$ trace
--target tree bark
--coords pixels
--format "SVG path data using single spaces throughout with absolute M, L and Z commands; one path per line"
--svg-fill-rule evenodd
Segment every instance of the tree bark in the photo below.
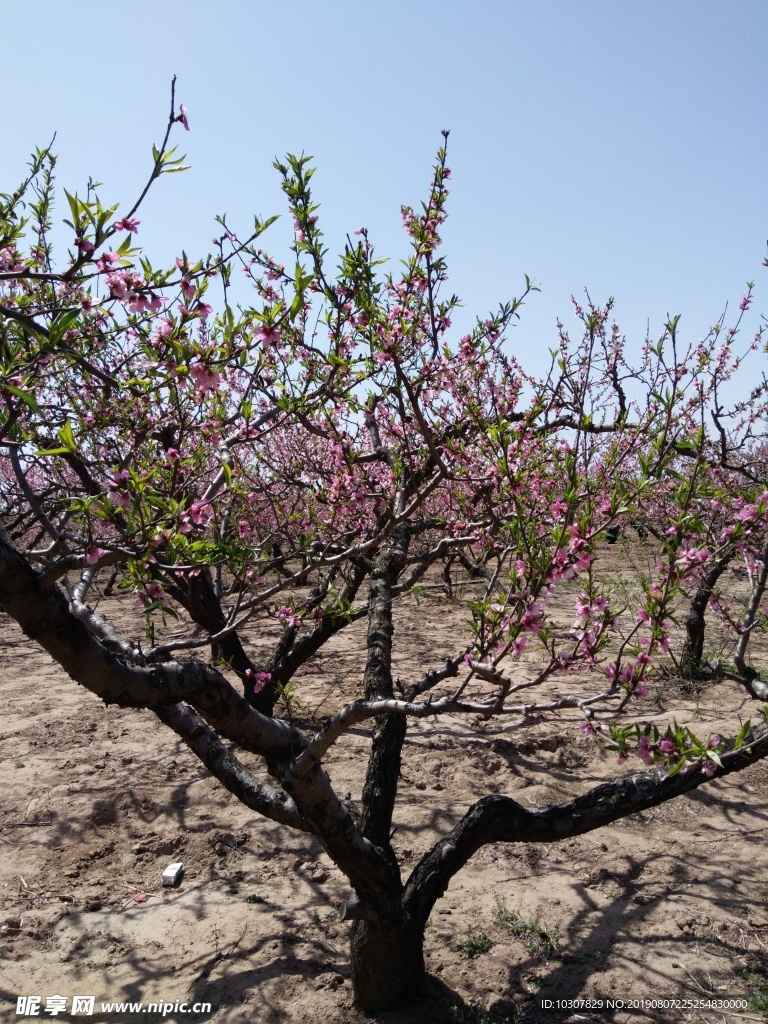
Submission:
M 220 599 L 206 573 L 202 572 L 197 576 L 191 577 L 186 581 L 186 585 L 180 583 L 174 594 L 189 613 L 195 623 L 212 634 L 216 634 L 225 628 L 226 622 Z M 243 680 L 244 696 L 250 705 L 261 714 L 271 717 L 277 697 L 273 686 L 263 687 L 258 693 L 254 693 L 254 683 L 246 673 L 254 670 L 254 666 L 247 654 L 237 633 L 233 631 L 218 641 L 218 653 Z
M 363 808 L 362 832 L 371 842 L 391 855 L 390 832 L 400 770 L 402 749 L 406 734 L 406 717 L 398 715 L 383 715 L 376 719 L 372 737 L 372 747 L 362 797 Z M 369 700 L 393 698 L 394 693 L 391 669 L 391 659 L 393 628 L 392 615 L 392 585 L 397 573 L 394 556 L 390 554 L 379 558 L 371 576 L 366 667 L 364 679 L 365 698 Z
M 352 978 L 356 1001 L 365 1012 L 372 1014 L 382 1013 L 413 997 L 424 975 L 423 925 L 405 913 L 402 902 L 403 888 L 398 864 L 391 846 L 390 836 L 407 724 L 406 716 L 384 715 L 376 718 L 362 799 L 363 810 L 361 826 L 364 836 L 381 851 L 391 867 L 391 881 L 383 895 L 386 906 L 366 907 L 362 918 L 354 922 L 351 940 Z M 379 556 L 372 572 L 369 597 L 367 655 L 364 682 L 365 699 L 370 700 L 392 698 L 394 694 L 391 666 L 393 628 L 392 613 L 392 586 L 397 577 L 400 563 L 395 551 Z
M 762 564 L 749 601 L 744 619 L 741 626 L 741 632 L 734 655 L 734 663 L 744 685 L 752 696 L 763 701 L 768 700 L 768 685 L 759 678 L 759 674 L 753 667 L 746 664 L 746 655 L 751 635 L 756 619 L 757 613 L 768 585 L 768 541 L 766 541 L 761 557 Z
M 417 922 L 400 914 L 400 919 L 394 923 L 377 921 L 359 920 L 354 922 L 351 941 L 352 982 L 357 1004 L 370 1015 L 383 1013 L 412 998 L 415 994 L 424 976 L 423 929 Z
M 680 674 L 687 679 L 696 679 L 701 677 L 705 634 L 705 613 L 715 585 L 734 556 L 734 549 L 729 549 L 710 569 L 700 582 L 693 597 L 685 623 L 686 636 L 680 660 Z

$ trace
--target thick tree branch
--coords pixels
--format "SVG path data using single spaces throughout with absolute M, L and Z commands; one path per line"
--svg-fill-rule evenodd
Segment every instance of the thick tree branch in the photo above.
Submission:
M 161 721 L 176 732 L 216 779 L 243 804 L 270 819 L 301 831 L 311 830 L 300 814 L 293 800 L 286 794 L 260 780 L 250 771 L 227 749 L 213 730 L 190 708 L 183 704 L 169 704 L 153 708 L 154 712 Z
M 689 773 L 679 772 L 671 777 L 663 772 L 655 771 L 619 779 L 600 785 L 570 802 L 535 810 L 527 809 L 507 796 L 489 796 L 477 802 L 443 840 L 424 856 L 411 875 L 405 887 L 404 904 L 406 911 L 425 923 L 436 900 L 445 892 L 450 880 L 482 846 L 497 842 L 553 842 L 586 833 L 688 793 L 712 780 L 695 766 Z M 715 779 L 737 772 L 768 755 L 768 726 L 762 725 L 753 730 L 743 748 L 721 755 L 722 765 L 714 774 Z
M 107 650 L 70 611 L 65 596 L 55 587 L 42 591 L 40 577 L 13 545 L 4 529 L 0 526 L 0 609 L 15 619 L 27 635 L 47 650 L 72 678 L 109 704 L 149 708 L 193 745 L 197 755 L 213 759 L 224 776 L 225 784 L 245 786 L 248 780 L 238 774 L 236 765 L 227 761 L 212 732 L 206 730 L 196 716 L 174 707 L 185 701 L 220 734 L 252 752 L 264 756 L 295 803 L 299 815 L 354 886 L 370 913 L 392 913 L 393 893 L 400 890 L 399 876 L 388 858 L 361 834 L 347 809 L 334 792 L 326 775 L 318 768 L 296 777 L 289 761 L 307 744 L 304 736 L 286 723 L 259 715 L 219 672 L 197 661 L 160 663 L 146 667 L 129 665 Z M 291 817 L 290 804 L 275 803 L 263 789 L 260 795 L 251 787 L 251 797 L 263 800 L 264 811 Z
M 0 526 L 0 608 L 16 620 L 27 635 L 41 645 L 73 679 L 107 702 L 123 706 L 153 708 L 183 700 L 193 704 L 198 712 L 223 735 L 254 752 L 273 757 L 291 756 L 307 742 L 303 736 L 284 722 L 274 721 L 255 712 L 221 673 L 197 661 L 169 662 L 147 666 L 129 665 L 101 643 L 72 612 L 64 595 L 55 587 L 43 590 L 42 579 L 17 550 L 4 529 Z

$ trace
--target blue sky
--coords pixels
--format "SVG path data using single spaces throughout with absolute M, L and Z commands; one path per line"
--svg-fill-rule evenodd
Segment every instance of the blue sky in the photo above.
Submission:
M 365 224 L 380 255 L 399 259 L 407 253 L 399 206 L 425 197 L 441 129 L 448 128 L 452 189 L 445 235 L 451 290 L 466 303 L 456 330 L 520 291 L 525 272 L 543 287 L 527 304 L 511 342 L 523 364 L 540 367 L 556 339 L 554 321 L 571 317 L 569 295 L 616 298 L 616 315 L 632 344 L 659 332 L 667 314 L 681 313 L 684 337 L 695 341 L 718 317 L 727 301 L 734 309 L 748 279 L 758 282 L 750 334 L 768 308 L 764 259 L 768 233 L 768 143 L 765 129 L 768 92 L 768 4 L 763 0 L 553 0 L 496 2 L 332 0 L 185 2 L 135 0 L 126 4 L 42 1 L 5 4 L 0 191 L 11 191 L 21 177 L 29 152 L 57 132 L 58 183 L 82 192 L 89 175 L 103 182 L 102 199 L 129 205 L 147 177 L 151 145 L 163 136 L 173 74 L 193 130 L 175 136 L 193 169 L 160 181 L 142 212 L 138 239 L 158 265 L 184 249 L 193 256 L 208 250 L 220 211 L 245 235 L 253 215 L 285 212 L 273 159 L 290 151 L 311 153 L 319 167 L 313 185 L 329 247 L 339 249 L 346 233 Z M 265 248 L 280 254 L 287 245 L 289 222 L 285 217 L 266 236 Z

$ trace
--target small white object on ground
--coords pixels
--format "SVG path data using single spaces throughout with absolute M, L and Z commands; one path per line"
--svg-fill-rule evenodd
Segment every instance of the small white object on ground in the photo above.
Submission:
M 162 872 L 161 879 L 163 886 L 175 886 L 180 880 L 183 874 L 183 862 L 173 862 Z

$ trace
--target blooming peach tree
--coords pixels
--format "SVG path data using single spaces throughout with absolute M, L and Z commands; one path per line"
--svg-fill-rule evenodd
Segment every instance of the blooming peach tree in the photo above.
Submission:
M 51 249 L 55 159 L 48 149 L 35 153 L 25 182 L 0 203 L 0 606 L 76 680 L 107 703 L 150 709 L 245 805 L 289 828 L 313 833 L 349 881 L 353 979 L 357 1000 L 372 1013 L 413 996 L 424 973 L 423 932 L 433 905 L 475 850 L 494 841 L 545 842 L 583 833 L 739 770 L 768 753 L 765 725 L 744 728 L 737 737 L 699 737 L 679 726 L 662 735 L 625 720 L 657 663 L 674 653 L 679 600 L 732 550 L 748 558 L 755 583 L 744 616 L 730 614 L 740 643 L 763 615 L 768 511 L 758 432 L 765 405 L 762 387 L 729 414 L 719 397 L 742 360 L 721 324 L 700 344 L 680 353 L 675 320 L 632 363 L 608 305 L 576 305 L 577 339 L 561 325 L 548 374 L 531 375 L 512 353 L 509 334 L 534 283 L 457 339 L 441 241 L 450 174 L 442 145 L 424 204 L 402 210 L 411 253 L 398 274 L 386 274 L 363 227 L 350 236 L 335 271 L 329 268 L 306 156 L 276 162 L 291 217 L 290 259 L 273 260 L 260 244 L 270 220 L 258 220 L 243 238 L 221 217 L 213 254 L 197 260 L 182 252 L 170 268 L 156 269 L 137 246 L 141 201 L 160 177 L 184 168 L 168 141 L 188 119 L 173 97 L 165 138 L 154 151 L 147 187 L 125 213 L 105 204 L 91 183 L 84 196 L 66 193 L 71 246 L 62 264 Z M 533 714 L 568 714 L 624 759 L 636 755 L 654 770 L 609 781 L 566 804 L 533 811 L 494 791 L 473 805 L 405 877 L 390 843 L 408 722 L 454 715 L 515 722 Z M 459 570 L 472 578 L 468 633 L 448 657 L 405 680 L 393 678 L 393 608 L 441 578 L 450 590 Z M 299 716 L 300 689 L 323 645 L 358 622 L 367 624 L 359 652 L 359 697 L 312 724 Z M 612 591 L 598 565 L 610 532 L 643 519 L 653 531 L 654 566 L 632 605 Z M 353 817 L 323 768 L 325 755 L 354 725 L 372 730 L 358 817 Z M 108 577 L 132 596 L 143 630 L 122 634 L 92 607 L 93 590 Z M 738 674 L 755 699 L 766 693 L 743 647 Z M 269 782 L 239 761 L 233 745 L 264 759 Z M 552 608 L 561 593 L 574 605 L 565 629 Z

